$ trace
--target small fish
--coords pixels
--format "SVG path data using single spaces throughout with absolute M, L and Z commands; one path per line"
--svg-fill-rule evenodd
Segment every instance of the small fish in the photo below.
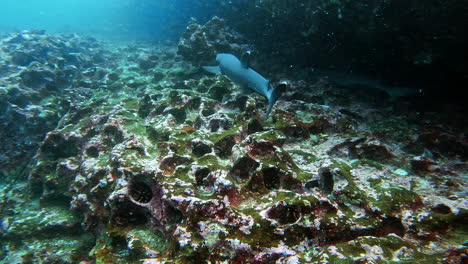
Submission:
M 195 133 L 197 130 L 197 129 L 189 125 L 183 125 L 181 129 L 186 133 L 189 134 Z
M 265 117 L 265 121 L 268 118 L 272 108 L 275 103 L 281 95 L 282 91 L 281 87 L 272 88 L 270 81 L 266 79 L 258 73 L 249 67 L 249 63 L 243 63 L 234 55 L 226 53 L 218 53 L 215 60 L 220 64 L 217 66 L 203 66 L 203 69 L 211 73 L 220 74 L 224 74 L 235 83 L 243 87 L 248 87 L 256 92 L 265 96 L 269 102 Z

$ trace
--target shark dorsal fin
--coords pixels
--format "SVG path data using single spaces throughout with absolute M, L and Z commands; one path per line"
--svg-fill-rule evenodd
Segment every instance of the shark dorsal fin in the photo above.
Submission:
M 242 55 L 241 60 L 240 60 L 243 67 L 246 68 L 250 68 L 250 60 L 252 52 L 249 50 L 247 51 Z

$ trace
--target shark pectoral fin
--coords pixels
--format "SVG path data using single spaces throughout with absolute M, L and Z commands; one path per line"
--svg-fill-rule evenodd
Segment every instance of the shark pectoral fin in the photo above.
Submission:
M 219 66 L 202 66 L 203 69 L 211 73 L 217 74 L 221 74 L 221 70 Z
M 269 84 L 268 83 L 268 87 L 270 87 L 269 92 L 268 90 L 269 94 L 268 100 L 269 104 L 266 112 L 265 119 L 266 120 L 267 120 L 272 109 L 275 103 L 282 94 L 282 93 L 284 89 L 284 85 L 280 84 L 278 87 L 274 88 Z

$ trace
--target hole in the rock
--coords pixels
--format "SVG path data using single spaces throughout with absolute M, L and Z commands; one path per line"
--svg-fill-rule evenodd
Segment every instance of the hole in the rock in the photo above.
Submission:
M 230 93 L 229 89 L 221 85 L 215 85 L 209 89 L 208 94 L 214 99 L 221 102 L 224 96 Z
M 71 198 L 65 195 L 61 194 L 56 194 L 52 195 L 49 195 L 41 198 L 40 205 L 46 207 L 44 206 L 49 206 L 53 207 L 54 206 L 66 208 L 70 206 L 70 202 L 73 200 Z
M 116 251 L 123 250 L 127 248 L 127 242 L 125 237 L 123 236 L 114 236 L 111 241 L 111 245 L 115 252 Z
M 233 167 L 230 172 L 235 178 L 240 179 L 246 179 L 250 178 L 253 173 L 257 168 L 259 165 L 259 163 L 249 157 L 242 157 L 234 163 Z
M 320 187 L 319 181 L 317 180 L 312 180 L 308 181 L 305 185 L 305 188 L 310 189 L 308 190 L 318 187 Z
M 247 129 L 247 133 L 250 135 L 254 133 L 259 132 L 264 130 L 262 125 L 260 121 L 257 119 L 252 119 L 248 124 Z
M 209 175 L 210 171 L 210 169 L 206 167 L 204 167 L 197 169 L 195 172 L 196 184 L 199 186 L 203 185 L 203 180 Z
M 147 184 L 143 182 L 139 181 L 133 181 L 130 185 L 129 190 L 129 194 L 132 199 L 137 202 L 142 203 L 146 203 L 150 202 L 153 197 L 153 193 L 151 187 Z
M 450 207 L 444 204 L 437 204 L 436 206 L 432 208 L 432 212 L 440 214 L 450 214 L 452 211 Z
M 226 158 L 232 154 L 232 148 L 235 144 L 235 141 L 234 136 L 226 136 L 215 144 L 215 154 L 222 158 Z
M 192 99 L 188 104 L 188 106 L 192 109 L 198 109 L 201 104 L 201 99 L 200 97 L 196 97 Z
M 183 123 L 186 119 L 186 114 L 185 109 L 181 108 L 173 108 L 166 111 L 169 113 L 173 116 L 178 124 L 179 124 Z
M 162 170 L 171 172 L 175 170 L 177 166 L 190 163 L 191 159 L 184 156 L 180 156 L 176 155 L 174 156 L 168 156 L 162 159 L 160 163 L 160 169 Z
M 213 108 L 206 108 L 201 111 L 203 112 L 201 112 L 204 117 L 210 116 L 214 114 L 215 112 Z
M 41 147 L 41 152 L 47 156 L 53 158 L 65 158 L 75 156 L 78 154 L 79 148 L 79 137 L 73 137 L 65 138 L 64 135 L 55 133 L 56 134 L 50 134 L 45 140 Z
M 181 211 L 170 204 L 169 203 L 166 205 L 166 209 L 167 215 L 170 217 L 167 217 L 167 223 L 170 224 L 177 224 L 181 222 L 182 222 L 183 216 L 183 215 Z
M 393 233 L 401 237 L 403 237 L 405 233 L 405 228 L 400 218 L 394 217 L 388 217 L 384 219 L 383 219 L 382 223 L 380 227 L 376 233 L 377 236 L 384 236 L 388 234 Z
M 90 157 L 94 157 L 95 158 L 99 156 L 99 150 L 97 146 L 89 146 L 86 150 L 86 155 Z
M 192 152 L 195 156 L 200 157 L 208 153 L 212 152 L 212 150 L 210 146 L 201 142 L 194 142 L 192 145 Z
M 280 205 L 278 206 L 272 207 L 267 213 L 267 217 L 275 220 L 279 222 L 277 223 L 284 224 L 288 224 L 296 222 L 300 217 L 301 213 L 298 207 L 294 206 L 286 205 Z
M 280 186 L 280 180 L 279 169 L 278 169 L 274 167 L 270 167 L 270 168 L 263 169 L 263 177 L 264 183 L 266 188 L 271 189 L 278 189 Z
M 29 190 L 31 194 L 35 197 L 37 197 L 41 196 L 44 192 L 44 179 L 41 173 L 41 171 L 36 168 L 37 169 L 32 170 L 29 177 Z M 2 179 L 6 179 L 6 177 L 2 177 Z
M 102 133 L 103 133 L 103 141 L 107 144 L 111 145 L 115 145 L 122 142 L 124 140 L 124 136 L 123 132 L 118 126 L 110 124 L 105 126 Z
M 121 226 L 132 225 L 139 225 L 146 224 L 148 220 L 143 208 L 139 207 L 128 200 L 120 202 L 116 205 L 117 209 L 113 212 L 112 219 L 114 223 Z
M 322 170 L 324 171 L 320 172 L 320 186 L 324 192 L 328 194 L 332 192 L 333 191 L 334 183 L 334 177 L 332 173 L 328 169 L 326 170 Z

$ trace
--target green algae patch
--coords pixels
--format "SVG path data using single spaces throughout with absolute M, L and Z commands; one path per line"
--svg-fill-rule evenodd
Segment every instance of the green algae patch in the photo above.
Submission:
M 337 174 L 344 178 L 348 183 L 343 189 L 340 194 L 337 198 L 346 203 L 353 204 L 351 205 L 361 206 L 368 203 L 373 202 L 375 199 L 368 196 L 365 191 L 361 190 L 354 181 L 354 177 L 351 173 L 352 167 L 344 162 L 336 161 L 330 167 L 331 170 L 336 170 Z
M 297 179 L 301 181 L 306 181 L 311 179 L 312 177 L 311 172 L 308 171 L 308 167 L 307 166 L 313 163 L 319 159 L 314 155 L 308 152 L 307 152 L 300 150 L 287 150 L 288 155 L 293 163 L 295 164 L 294 169 L 294 171 L 297 175 Z
M 147 156 L 146 156 L 143 149 L 130 149 L 126 148 L 119 151 L 121 154 L 119 158 L 119 164 L 124 167 L 126 168 L 130 168 L 135 171 L 144 171 L 145 169 L 145 164 L 142 164 L 142 160 L 149 160 L 152 158 Z
M 260 160 L 263 168 L 266 168 L 270 166 L 274 166 L 286 172 L 292 172 L 298 174 L 303 172 L 296 164 L 292 156 L 287 151 L 275 146 L 271 141 L 264 140 L 260 140 L 257 138 L 249 144 L 251 156 L 254 156 L 257 161 Z
M 378 187 L 383 181 L 383 179 L 379 178 L 375 179 L 368 179 L 368 183 L 369 182 L 371 187 L 374 188 Z
M 23 211 L 18 215 L 11 218 L 6 218 L 4 223 L 7 224 L 9 235 L 14 234 L 17 236 L 25 236 L 25 235 L 37 237 L 48 237 L 54 232 L 69 232 L 73 230 L 72 226 L 80 222 L 80 219 L 70 212 L 67 207 L 53 206 L 48 206 L 47 209 L 35 210 L 32 208 Z
M 354 263 L 371 259 L 376 263 L 422 263 L 426 262 L 431 263 L 438 263 L 442 260 L 442 256 L 438 254 L 430 255 L 419 252 L 417 247 L 413 244 L 404 240 L 397 236 L 392 234 L 384 237 L 363 236 L 347 242 L 342 242 L 325 248 L 319 253 L 314 252 L 311 254 L 311 262 L 327 261 L 327 263 L 334 263 L 343 264 Z
M 352 175 L 350 171 L 352 170 L 352 167 L 344 162 L 339 161 L 335 161 L 330 167 L 330 169 L 338 169 L 338 173 L 345 178 L 348 182 L 348 184 L 356 186 L 355 185 L 354 180 Z
M 212 154 L 206 154 L 196 160 L 196 163 L 201 166 L 205 166 L 209 168 L 211 171 L 222 170 L 227 170 L 231 168 L 231 162 L 228 160 L 219 159 L 216 155 Z
M 366 166 L 374 168 L 379 170 L 383 170 L 385 168 L 384 165 L 383 165 L 378 162 L 371 160 L 363 158 L 364 159 L 359 159 L 359 160 L 353 163 L 352 162 L 352 167 L 355 168 L 361 167 L 362 166 Z
M 88 253 L 91 249 L 94 242 L 94 236 L 88 233 L 86 234 L 72 236 L 63 234 L 58 238 L 43 239 L 31 240 L 27 239 L 21 241 L 20 246 L 16 245 L 7 249 L 9 250 L 5 252 L 5 256 L 2 256 L 2 263 L 50 263 L 73 264 L 78 263 L 83 260 L 88 258 Z M 45 261 L 47 262 L 35 262 L 39 260 Z
M 278 243 L 285 238 L 284 236 L 279 234 L 275 234 L 275 228 L 270 223 L 270 222 L 264 219 L 259 219 L 255 221 L 255 225 L 250 229 L 250 233 L 248 235 L 242 234 L 238 235 L 238 239 L 244 243 L 248 244 L 252 246 L 271 247 L 277 246 Z
M 297 178 L 297 180 L 302 181 L 302 182 L 310 180 L 313 176 L 311 173 L 301 171 L 296 174 Z
M 202 241 L 207 247 L 211 248 L 215 246 L 221 240 L 226 236 L 229 234 L 226 227 L 220 224 L 216 223 L 208 223 L 204 228 L 203 232 L 205 233 Z
M 218 142 L 227 137 L 232 136 L 238 136 L 239 134 L 239 128 L 237 127 L 235 127 L 228 130 L 226 130 L 219 132 L 208 134 L 208 136 L 205 136 L 204 139 L 206 139 L 214 143 Z
M 92 116 L 91 112 L 89 113 L 87 113 L 79 118 L 76 122 L 77 123 L 72 123 L 64 125 L 64 126 L 59 129 L 60 133 L 65 134 L 83 131 L 86 126 L 87 125 L 91 123 L 90 118 L 91 114 Z
M 149 140 L 156 144 L 162 141 L 168 141 L 170 137 L 173 130 L 173 129 L 162 125 L 161 123 L 151 122 L 153 123 L 148 124 L 145 126 L 147 135 Z
M 313 223 L 315 216 L 312 212 L 315 210 L 326 210 L 324 218 L 333 218 L 336 214 L 327 210 L 315 196 L 311 195 L 301 195 L 293 192 L 280 190 L 272 192 L 268 195 L 249 199 L 232 209 L 236 212 L 251 216 L 254 221 L 247 234 L 233 230 L 232 234 L 234 234 L 236 239 L 253 246 L 275 247 L 281 241 L 287 245 L 292 246 L 296 245 L 302 241 L 308 234 L 308 229 Z M 265 205 L 261 208 L 255 208 L 260 204 Z
M 392 215 L 399 212 L 405 206 L 409 207 L 419 205 L 417 204 L 422 204 L 422 200 L 416 193 L 400 187 L 382 188 L 376 186 L 375 189 L 379 192 L 379 196 L 376 200 L 371 202 L 375 207 L 380 209 L 384 214 L 388 215 Z
M 263 167 L 265 167 L 273 165 L 287 172 L 290 171 L 296 172 L 300 171 L 299 167 L 297 166 L 292 158 L 287 151 L 280 151 L 276 152 L 272 155 L 266 154 L 267 155 L 261 157 Z
M 141 136 L 146 136 L 147 134 L 146 126 L 144 122 L 136 118 L 132 118 L 130 119 L 126 119 L 123 125 L 123 129 L 129 134 Z
M 143 253 L 146 251 L 151 251 L 160 252 L 163 256 L 169 248 L 170 245 L 162 231 L 155 230 L 151 228 L 145 227 L 137 227 L 127 232 L 127 240 L 130 248 L 140 249 Z
M 187 183 L 194 182 L 195 180 L 194 175 L 193 177 L 190 173 L 190 166 L 185 166 L 181 165 L 183 166 L 177 166 L 172 176 L 180 180 L 187 182 Z
M 138 263 L 149 254 L 162 255 L 167 255 L 170 247 L 170 241 L 168 241 L 163 233 L 148 226 L 139 226 L 137 227 L 113 227 L 106 232 L 103 232 L 101 236 L 98 238 L 94 247 L 91 252 L 91 255 L 95 256 L 97 263 L 114 263 L 119 264 L 134 263 Z
M 175 130 L 170 136 L 168 141 L 173 143 L 171 146 L 171 148 L 176 154 L 181 155 L 188 155 L 192 154 L 191 147 L 190 149 L 191 144 L 191 140 L 195 138 L 195 136 L 193 135 L 188 134 L 182 131 L 177 132 Z
M 273 247 L 277 245 L 279 241 L 285 237 L 279 234 L 274 234 L 275 226 L 270 223 L 272 222 L 268 220 L 259 215 L 259 211 L 253 208 L 245 208 L 243 209 L 234 209 L 234 210 L 253 217 L 254 221 L 253 226 L 249 229 L 248 234 L 243 233 L 239 231 L 239 229 L 235 227 L 231 227 L 230 233 L 234 238 L 238 239 L 242 242 L 248 244 L 252 246 Z
M 450 228 L 457 230 L 461 235 L 461 233 L 468 234 L 468 228 L 465 223 L 468 216 L 468 210 L 462 209 L 457 213 L 442 214 L 440 213 L 432 213 L 427 216 L 418 223 L 417 222 L 417 227 L 425 230 L 438 231 L 442 231 L 447 230 Z M 466 242 L 466 241 L 462 240 L 457 243 L 461 244 Z M 466 240 L 466 235 L 464 239 Z

